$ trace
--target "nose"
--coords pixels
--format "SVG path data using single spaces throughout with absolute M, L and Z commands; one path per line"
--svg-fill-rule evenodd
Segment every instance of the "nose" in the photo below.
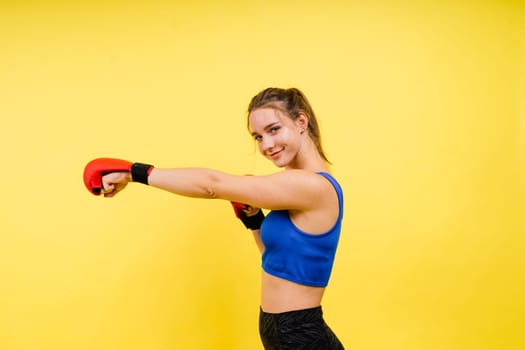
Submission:
M 274 142 L 272 138 L 270 137 L 263 137 L 259 144 L 259 149 L 262 154 L 264 154 L 269 151 L 274 147 Z

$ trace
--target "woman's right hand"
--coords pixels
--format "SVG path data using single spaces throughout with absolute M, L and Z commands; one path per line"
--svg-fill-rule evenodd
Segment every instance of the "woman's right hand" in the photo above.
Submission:
M 119 192 L 123 190 L 131 180 L 131 172 L 113 172 L 103 176 L 102 179 L 103 191 L 104 197 L 113 197 Z

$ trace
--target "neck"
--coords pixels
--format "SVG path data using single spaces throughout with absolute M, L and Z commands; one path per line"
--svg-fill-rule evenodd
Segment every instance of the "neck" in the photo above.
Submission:
M 301 169 L 310 171 L 315 172 L 329 172 L 329 167 L 325 160 L 323 159 L 314 143 L 309 136 L 307 137 L 300 150 L 293 161 L 287 165 L 285 169 Z

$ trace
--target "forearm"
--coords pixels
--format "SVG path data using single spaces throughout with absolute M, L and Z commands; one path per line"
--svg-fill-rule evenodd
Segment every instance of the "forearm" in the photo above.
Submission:
M 176 194 L 189 197 L 202 198 L 218 198 L 218 194 L 216 190 L 216 186 L 219 182 L 221 177 L 223 177 L 227 174 L 211 169 L 205 168 L 184 168 L 164 169 L 154 168 L 148 178 L 149 185 Z
M 261 254 L 264 252 L 264 245 L 261 239 L 260 234 L 260 230 L 258 229 L 256 230 L 252 230 L 252 233 L 256 244 Z

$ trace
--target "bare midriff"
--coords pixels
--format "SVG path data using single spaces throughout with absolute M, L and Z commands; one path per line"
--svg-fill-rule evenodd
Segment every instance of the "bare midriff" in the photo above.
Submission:
M 315 287 L 303 285 L 280 278 L 269 274 L 263 270 L 262 275 L 261 307 L 263 311 L 270 313 L 278 313 L 296 310 L 306 309 L 320 306 L 325 287 Z

